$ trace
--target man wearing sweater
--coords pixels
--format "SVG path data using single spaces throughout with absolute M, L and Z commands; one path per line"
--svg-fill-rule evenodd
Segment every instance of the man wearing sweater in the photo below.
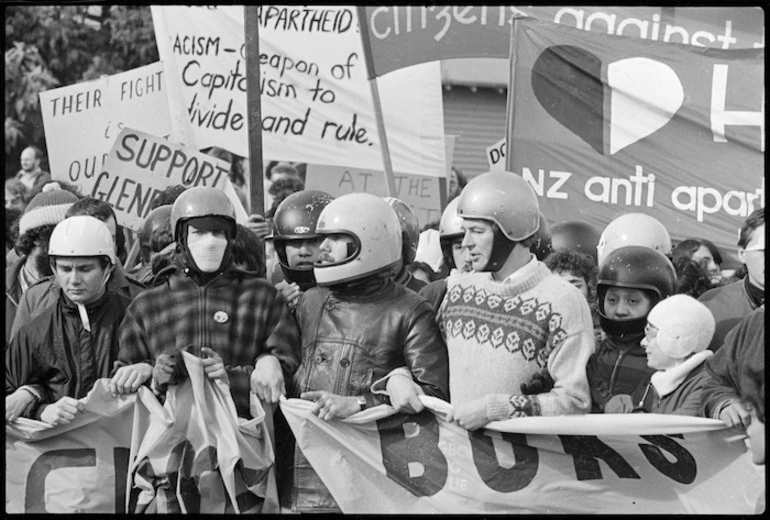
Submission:
M 594 347 L 591 314 L 586 300 L 574 286 L 554 274 L 530 252 L 530 245 L 539 227 L 539 209 L 536 194 L 522 177 L 508 172 L 487 172 L 470 181 L 459 197 L 458 213 L 463 219 L 464 237 L 462 246 L 469 252 L 474 272 L 447 278 L 447 291 L 437 317 L 447 344 L 450 367 L 450 395 L 456 422 L 468 430 L 482 429 L 488 422 L 526 416 L 586 413 L 590 410 L 590 395 L 585 368 Z

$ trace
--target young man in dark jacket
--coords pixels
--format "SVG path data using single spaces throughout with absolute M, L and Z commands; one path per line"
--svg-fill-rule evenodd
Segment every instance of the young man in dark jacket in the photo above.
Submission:
M 128 299 L 110 290 L 106 285 L 116 262 L 114 243 L 107 226 L 89 215 L 67 218 L 57 225 L 50 237 L 48 252 L 52 268 L 59 287 L 56 300 L 19 331 L 6 351 L 6 421 L 14 420 L 20 416 L 38 419 L 53 425 L 70 423 L 83 408 L 78 399 L 85 397 L 97 379 L 109 376 L 118 353 L 118 328 L 129 303 Z

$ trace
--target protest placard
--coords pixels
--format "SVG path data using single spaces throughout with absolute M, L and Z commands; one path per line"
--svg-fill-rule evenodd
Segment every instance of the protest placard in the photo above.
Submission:
M 367 169 L 325 165 L 308 164 L 306 174 L 306 189 L 320 190 L 326 192 L 335 197 L 348 193 L 357 192 L 366 192 L 382 197 L 388 196 L 384 171 Z M 441 215 L 441 198 L 438 178 L 429 176 L 399 173 L 394 173 L 396 192 L 392 196 L 409 204 L 416 213 L 421 227 L 431 222 L 439 220 Z
M 373 66 L 369 76 L 379 76 L 404 67 L 441 59 L 477 57 L 509 58 L 510 16 L 523 14 L 540 20 L 563 24 L 583 30 L 659 41 L 725 49 L 764 47 L 764 19 L 759 7 L 718 7 L 576 6 L 428 5 L 420 6 L 378 5 L 361 7 L 365 39 L 371 48 Z
M 706 236 L 725 252 L 735 249 L 738 228 L 754 209 L 765 206 L 764 161 L 764 49 L 721 50 L 670 44 L 593 33 L 530 19 L 516 20 L 509 112 L 506 169 L 527 179 L 537 193 L 542 213 L 552 221 L 575 219 L 576 215 L 601 230 L 618 215 L 630 212 L 646 212 L 661 221 L 675 240 Z
M 258 7 L 260 47 L 260 86 L 262 127 L 264 156 L 281 160 L 376 169 L 383 167 L 371 93 L 367 80 L 355 9 L 351 6 L 265 6 Z M 185 103 L 198 147 L 219 146 L 241 156 L 248 156 L 246 118 L 246 82 L 243 23 L 243 8 L 239 6 L 152 6 L 152 13 L 160 55 L 170 73 L 178 78 L 172 100 Z M 379 84 L 394 170 L 436 176 L 445 175 L 442 102 L 439 64 L 410 69 Z
M 110 148 L 123 127 L 129 127 L 167 138 L 171 133 L 171 121 L 167 96 L 167 89 L 162 62 L 152 64 L 96 80 L 41 92 L 40 97 L 49 163 L 53 180 L 65 181 L 79 186 L 82 194 L 91 194 L 97 177 L 101 171 Z
M 108 202 L 113 208 L 120 224 L 134 230 L 140 230 L 144 219 L 150 210 L 153 199 L 167 187 L 177 185 L 188 187 L 205 186 L 222 189 L 228 196 L 236 209 L 236 220 L 242 223 L 246 218 L 246 214 L 229 181 L 230 164 L 226 162 L 195 150 L 125 126 L 118 135 L 101 171 L 96 177 L 90 196 Z
M 345 514 L 485 514 L 752 514 L 765 484 L 763 467 L 751 464 L 744 444 L 724 440 L 732 433 L 721 422 L 702 418 L 648 414 L 599 415 L 519 418 L 490 424 L 487 429 L 470 432 L 428 409 L 417 415 L 395 414 L 389 406 L 374 407 L 342 420 L 322 421 L 311 411 L 315 403 L 294 399 L 281 401 L 281 407 L 303 452 Z

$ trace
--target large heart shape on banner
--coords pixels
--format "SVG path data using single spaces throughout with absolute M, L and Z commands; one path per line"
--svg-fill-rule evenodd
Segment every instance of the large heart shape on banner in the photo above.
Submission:
M 536 60 L 531 73 L 532 88 L 538 101 L 550 116 L 601 154 L 612 155 L 658 131 L 670 121 L 681 106 L 684 99 L 683 87 L 675 71 L 665 64 L 647 58 L 637 57 L 619 60 L 605 65 L 597 56 L 581 48 L 568 45 L 548 47 Z

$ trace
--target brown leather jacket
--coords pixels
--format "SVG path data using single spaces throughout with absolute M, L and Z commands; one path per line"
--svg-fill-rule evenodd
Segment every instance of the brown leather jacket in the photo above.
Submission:
M 415 381 L 425 393 L 448 401 L 448 360 L 446 348 L 435 320 L 434 311 L 426 300 L 401 285 L 390 282 L 367 294 L 354 293 L 344 294 L 320 287 L 312 288 L 305 293 L 297 309 L 297 315 L 302 337 L 302 360 L 294 379 L 294 389 L 296 397 L 303 391 L 322 390 L 345 396 L 365 396 L 370 407 L 382 403 L 381 397 L 372 395 L 370 389 L 371 385 L 394 369 L 405 366 L 409 368 Z
M 345 396 L 365 396 L 368 406 L 381 404 L 385 398 L 371 393 L 371 385 L 394 369 L 406 366 L 425 393 L 448 401 L 448 355 L 430 304 L 421 296 L 397 283 L 374 278 L 369 285 L 359 285 L 343 292 L 317 287 L 307 290 L 296 311 L 302 338 L 302 362 L 293 379 L 295 397 L 304 391 L 323 390 Z M 328 490 L 297 447 L 291 477 L 292 487 L 288 505 L 294 512 L 341 512 Z

